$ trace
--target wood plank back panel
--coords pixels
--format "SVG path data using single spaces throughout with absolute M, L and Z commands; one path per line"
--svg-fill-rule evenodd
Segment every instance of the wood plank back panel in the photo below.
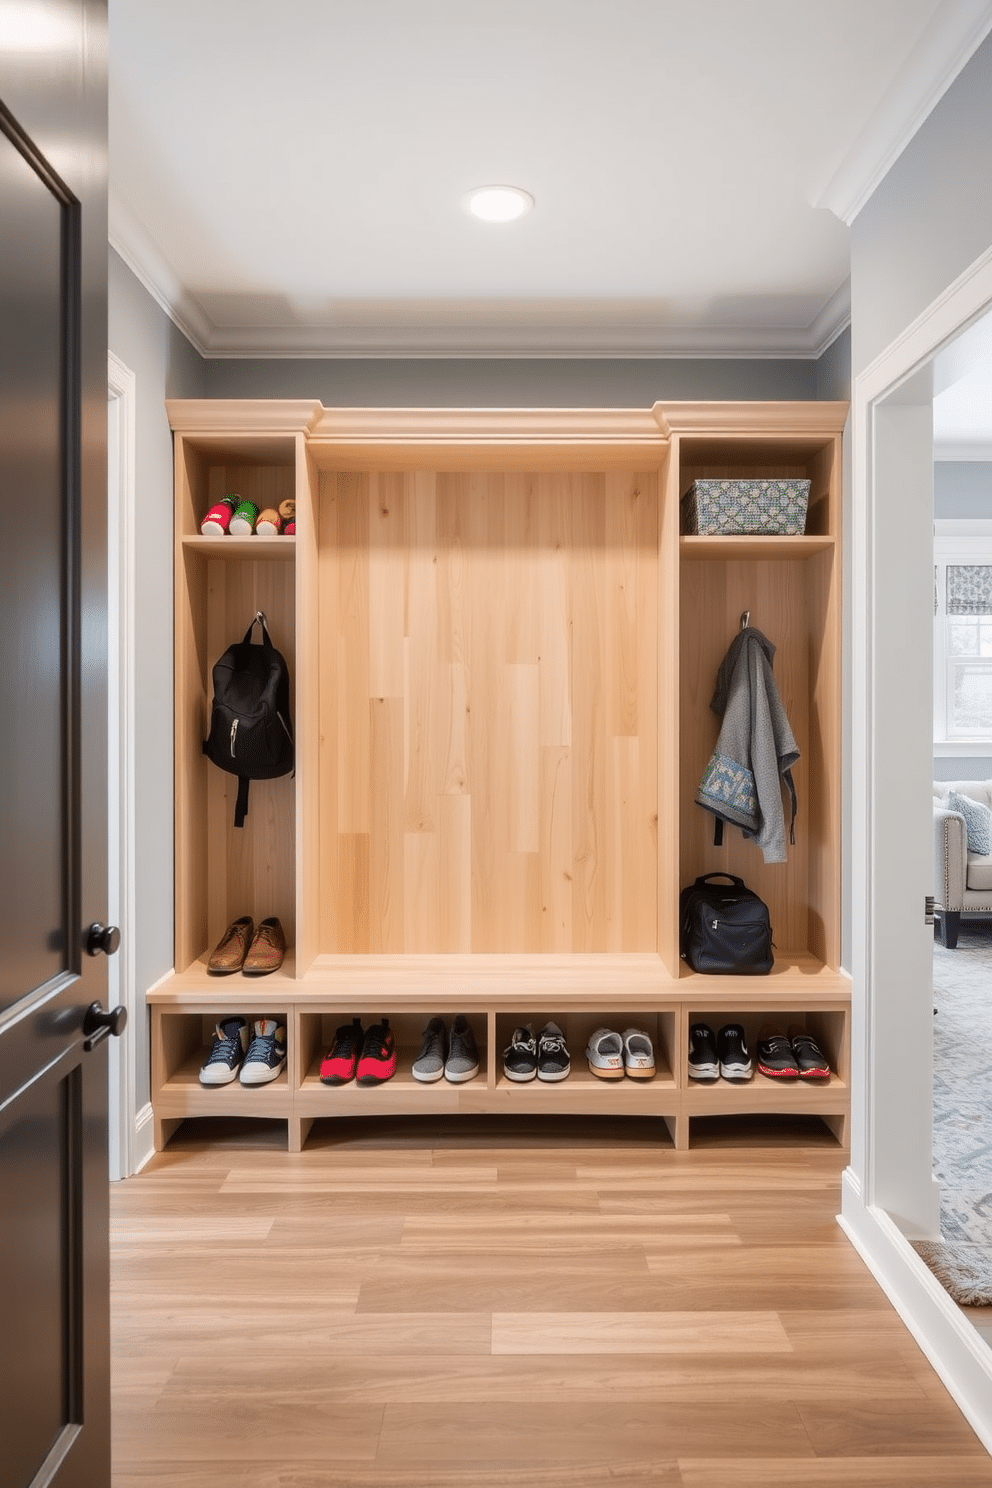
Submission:
M 799 560 L 684 562 L 681 575 L 682 631 L 681 734 L 681 874 L 683 886 L 703 872 L 725 872 L 741 876 L 768 904 L 775 942 L 781 950 L 810 950 L 810 922 L 822 919 L 823 905 L 811 903 L 810 854 L 820 855 L 827 826 L 821 810 L 811 810 L 811 780 L 817 789 L 816 769 L 822 765 L 822 748 L 810 742 L 822 736 L 822 724 L 811 701 L 810 682 L 823 641 L 822 595 L 812 582 L 810 565 Z M 785 864 L 765 864 L 760 849 L 735 827 L 725 827 L 722 847 L 713 846 L 713 816 L 695 804 L 695 794 L 719 736 L 720 718 L 709 708 L 720 665 L 737 632 L 744 611 L 749 611 L 751 623 L 775 644 L 774 677 L 802 756 L 793 771 L 798 800 L 795 844 L 788 843 L 789 793 L 783 789 L 788 858 Z
M 319 554 L 321 912 L 320 947 L 323 952 L 557 952 L 658 950 L 658 472 L 418 472 L 328 472 L 321 476 Z
M 257 921 L 272 915 L 280 917 L 289 944 L 295 943 L 295 783 L 292 775 L 250 783 L 249 813 L 243 828 L 234 827 L 234 812 L 238 780 L 201 757 L 200 766 L 206 775 L 208 949 L 215 945 L 232 919 L 249 913 Z M 295 722 L 296 645 L 295 640 L 295 572 L 293 564 L 219 559 L 210 561 L 207 570 L 207 622 L 208 688 L 205 698 L 205 723 L 208 719 L 212 689 L 208 670 L 232 642 L 241 639 L 257 609 L 265 613 L 272 643 L 285 657 L 291 678 L 291 713 Z

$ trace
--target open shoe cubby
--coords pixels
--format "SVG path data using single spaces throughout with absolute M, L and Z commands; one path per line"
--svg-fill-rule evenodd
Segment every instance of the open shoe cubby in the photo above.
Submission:
M 284 1116 L 295 1148 L 317 1119 L 346 1113 L 435 1111 L 656 1114 L 685 1147 L 693 1114 L 799 1111 L 821 1115 L 846 1142 L 850 987 L 840 968 L 840 442 L 846 407 L 838 404 L 674 404 L 633 411 L 327 410 L 312 402 L 170 402 L 176 465 L 176 974 L 151 993 L 156 1142 L 164 1142 L 178 1120 L 210 1112 Z M 776 643 L 775 677 L 800 747 L 796 836 L 785 864 L 765 865 L 755 846 L 728 828 L 721 848 L 693 796 L 719 730 L 709 706 L 718 667 L 744 613 Z M 245 828 L 233 827 L 236 782 L 203 757 L 214 661 L 261 608 L 292 672 L 296 774 L 252 784 Z M 787 1093 L 763 1081 L 735 1091 L 697 1089 L 686 1077 L 687 1026 L 709 1008 L 750 1028 L 784 1008 L 823 1036 L 836 1073 L 824 1087 Z M 698 978 L 678 960 L 678 890 L 703 871 L 737 872 L 770 906 L 777 961 L 771 978 Z M 678 501 L 696 477 L 808 476 L 812 489 L 803 537 L 680 537 Z M 289 1031 L 288 1068 L 272 1088 L 201 1090 L 191 1069 L 215 1015 L 236 1003 L 283 1015 Z M 400 1070 L 382 1089 L 325 1088 L 317 1077 L 320 1053 L 340 1021 L 386 1014 L 399 1032 Z M 264 979 L 208 977 L 205 960 L 232 918 L 280 916 L 291 949 L 280 972 Z M 419 1086 L 408 1072 L 427 1017 L 464 1012 L 473 1024 L 484 1068 L 466 1085 Z M 573 1063 L 567 1082 L 515 1086 L 502 1077 L 502 1051 L 517 1021 L 565 1028 Z M 655 1040 L 659 1074 L 650 1083 L 598 1081 L 586 1071 L 585 1038 L 596 1027 L 645 1027 Z M 266 505 L 296 499 L 296 538 L 202 538 L 198 524 L 212 502 L 228 491 Z

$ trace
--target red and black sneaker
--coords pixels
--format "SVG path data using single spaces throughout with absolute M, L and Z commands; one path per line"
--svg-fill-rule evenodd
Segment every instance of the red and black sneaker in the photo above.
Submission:
M 355 1017 L 352 1024 L 339 1027 L 336 1031 L 333 1045 L 322 1060 L 319 1077 L 322 1083 L 335 1086 L 350 1082 L 355 1076 L 364 1036 L 360 1018 Z
M 764 1075 L 772 1078 L 790 1080 L 798 1079 L 800 1071 L 789 1039 L 774 1024 L 765 1024 L 760 1028 L 756 1048 L 756 1061 L 758 1070 Z
M 363 1045 L 357 1068 L 357 1084 L 362 1085 L 377 1085 L 389 1080 L 395 1073 L 397 1064 L 394 1032 L 389 1027 L 388 1018 L 383 1018 L 381 1023 L 371 1025 L 366 1031 Z
M 830 1078 L 830 1065 L 815 1039 L 800 1025 L 793 1024 L 788 1027 L 788 1035 L 794 1057 L 798 1067 L 800 1078 L 807 1080 L 825 1080 Z

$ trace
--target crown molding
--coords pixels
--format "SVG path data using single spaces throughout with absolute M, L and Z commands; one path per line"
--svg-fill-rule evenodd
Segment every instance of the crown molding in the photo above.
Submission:
M 768 401 L 662 401 L 649 408 L 454 408 L 326 407 L 314 400 L 248 399 L 167 399 L 166 408 L 171 428 L 182 435 L 224 439 L 248 433 L 269 438 L 300 432 L 311 442 L 327 447 L 386 448 L 533 446 L 575 448 L 588 447 L 654 451 L 662 450 L 673 435 L 738 435 L 745 431 L 789 438 L 835 434 L 843 431 L 849 407 L 846 402 Z
M 169 318 L 204 359 L 353 359 L 357 360 L 482 359 L 817 359 L 850 323 L 850 284 L 848 280 L 837 289 L 810 324 L 804 327 L 700 327 L 531 325 L 526 327 L 424 325 L 420 327 L 373 325 L 362 327 L 217 327 L 202 310 L 125 201 L 111 189 L 109 207 L 109 244 Z
M 191 436 L 207 434 L 225 437 L 246 435 L 277 436 L 300 433 L 312 433 L 324 412 L 322 404 L 314 400 L 272 399 L 166 399 L 166 409 L 172 431 Z
M 831 299 L 813 322 L 804 328 L 720 327 L 687 328 L 533 325 L 525 329 L 518 327 L 424 325 L 418 328 L 371 325 L 365 327 L 215 328 L 201 354 L 209 358 L 295 359 L 304 358 L 408 360 L 413 359 L 632 359 L 680 358 L 691 359 L 816 359 L 850 323 L 850 286 L 846 283 Z
M 816 349 L 811 352 L 812 357 L 821 356 L 851 324 L 851 281 L 849 276 L 837 289 L 808 328 L 807 334 L 810 344 Z
M 111 184 L 108 197 L 108 242 L 155 301 L 201 356 L 206 356 L 215 328 L 186 289 L 145 228 L 126 202 Z
M 888 89 L 858 139 L 814 204 L 828 209 L 849 226 L 939 101 L 992 29 L 992 4 L 987 0 L 945 0 Z
M 655 404 L 652 413 L 664 431 L 673 435 L 710 435 L 733 436 L 746 433 L 795 438 L 797 434 L 817 436 L 841 433 L 846 425 L 849 403 L 840 401 L 807 402 L 785 401 L 738 402 L 715 400 L 701 401 L 666 401 Z
M 607 466 L 634 461 L 656 467 L 668 448 L 668 430 L 651 409 L 454 409 L 323 408 L 308 430 L 308 448 L 320 468 L 366 468 L 372 449 L 382 469 L 421 467 L 463 469 L 486 468 L 495 457 L 507 468 L 554 468 L 562 461 L 574 461 L 576 449 L 583 449 L 585 457 Z

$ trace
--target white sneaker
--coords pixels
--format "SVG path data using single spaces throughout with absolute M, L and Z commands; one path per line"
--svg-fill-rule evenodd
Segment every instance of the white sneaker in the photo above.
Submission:
M 601 1027 L 593 1033 L 589 1040 L 586 1050 L 586 1055 L 590 1071 L 600 1079 L 622 1079 L 624 1075 L 623 1043 L 619 1033 Z
M 652 1041 L 645 1031 L 628 1028 L 623 1035 L 623 1058 L 626 1075 L 636 1079 L 649 1079 L 654 1077 L 656 1070 Z
M 276 1079 L 286 1063 L 286 1027 L 273 1019 L 258 1019 L 254 1024 L 252 1036 L 240 1073 L 240 1084 L 251 1086 L 266 1084 Z

